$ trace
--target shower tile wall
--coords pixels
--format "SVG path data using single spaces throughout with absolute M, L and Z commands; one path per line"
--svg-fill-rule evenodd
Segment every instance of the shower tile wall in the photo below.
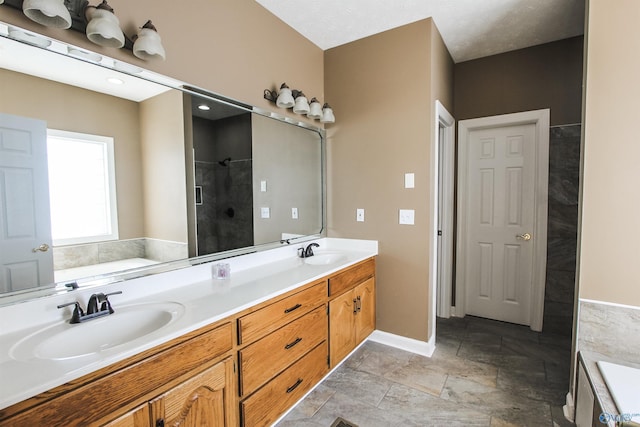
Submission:
M 195 168 L 195 185 L 201 187 L 202 202 L 196 208 L 197 230 L 197 253 L 201 255 L 253 245 L 253 224 L 252 145 L 251 116 L 248 112 L 238 115 L 216 119 L 193 117 Z
M 196 161 L 195 170 L 196 184 L 202 187 L 202 205 L 197 205 L 198 247 L 198 254 L 205 254 L 253 245 L 253 227 L 252 170 L 252 162 L 249 158 L 245 160 L 232 160 L 226 167 L 216 163 Z
M 574 297 L 577 237 L 578 200 L 580 157 L 580 146 L 581 124 L 556 126 L 550 129 L 549 162 L 549 201 L 547 255 L 547 269 L 545 295 L 544 322 L 543 331 L 567 336 L 571 336 Z

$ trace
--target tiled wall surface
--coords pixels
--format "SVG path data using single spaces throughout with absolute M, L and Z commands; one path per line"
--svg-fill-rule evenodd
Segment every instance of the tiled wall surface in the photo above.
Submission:
M 640 363 L 640 307 L 633 307 L 616 305 L 585 300 L 580 300 L 578 331 L 578 350 L 596 352 L 613 358 L 635 363 Z
M 550 129 L 549 164 L 549 203 L 547 253 L 547 268 L 543 330 L 571 337 L 574 297 L 577 238 L 578 198 L 580 161 L 580 147 L 581 125 L 559 125 Z
M 173 242 L 154 239 L 139 238 L 135 239 L 66 246 L 53 248 L 54 270 L 60 270 L 134 258 L 144 258 L 162 262 L 188 258 L 188 251 L 186 243 Z
M 203 255 L 226 250 L 253 245 L 253 231 L 252 162 L 251 159 L 233 160 L 223 167 L 216 162 L 209 162 L 195 161 L 195 173 L 196 185 L 202 187 L 202 204 L 197 206 L 197 228 L 198 254 Z

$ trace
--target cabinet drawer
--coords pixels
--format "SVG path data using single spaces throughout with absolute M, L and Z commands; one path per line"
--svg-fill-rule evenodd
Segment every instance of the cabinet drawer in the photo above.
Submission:
M 325 341 L 301 359 L 279 375 L 251 396 L 241 403 L 242 422 L 245 427 L 269 426 L 283 413 L 295 403 L 319 381 L 327 373 L 327 345 Z
M 339 295 L 362 282 L 375 274 L 375 260 L 371 258 L 353 266 L 340 273 L 337 274 L 329 279 L 329 295 L 334 296 Z
M 240 385 L 241 395 L 248 395 L 288 366 L 297 360 L 310 350 L 327 339 L 327 321 L 326 306 L 322 305 L 311 312 L 279 329 L 247 347 L 239 352 L 240 368 Z
M 262 337 L 288 323 L 300 317 L 312 309 L 325 302 L 327 293 L 326 288 L 326 281 L 325 280 L 312 287 L 283 299 L 238 319 L 238 338 L 239 344 L 249 343 Z

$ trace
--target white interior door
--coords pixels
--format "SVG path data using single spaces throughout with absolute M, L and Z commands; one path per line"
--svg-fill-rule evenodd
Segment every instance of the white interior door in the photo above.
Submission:
M 535 330 L 541 329 L 546 261 L 546 177 L 539 180 L 541 174 L 547 174 L 548 167 L 538 168 L 545 158 L 538 150 L 540 130 L 539 122 L 517 121 L 469 128 L 460 122 L 465 135 L 461 137 L 461 157 L 464 161 L 466 172 L 460 182 L 460 199 L 463 203 L 460 214 L 462 243 L 459 247 L 460 260 L 458 264 L 463 282 L 464 313 L 514 323 L 528 325 L 536 324 Z M 536 314 L 536 321 L 532 322 L 532 314 Z M 545 154 L 548 160 L 548 146 Z
M 11 292 L 54 283 L 48 180 L 46 123 L 42 121 L 0 113 L 0 292 Z

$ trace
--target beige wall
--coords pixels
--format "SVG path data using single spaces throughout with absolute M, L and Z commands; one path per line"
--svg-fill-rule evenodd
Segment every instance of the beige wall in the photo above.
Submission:
M 551 125 L 581 123 L 583 48 L 583 37 L 572 38 L 455 64 L 455 107 L 454 116 L 459 120 L 532 110 L 550 108 L 551 112 Z
M 323 51 L 310 42 L 254 1 L 246 0 L 194 0 L 187 2 L 171 2 L 151 0 L 110 0 L 109 5 L 113 7 L 125 33 L 130 36 L 148 19 L 152 20 L 158 30 L 167 53 L 166 61 L 140 61 L 129 50 L 102 48 L 89 42 L 84 34 L 75 31 L 46 28 L 27 19 L 20 11 L 4 6 L 0 7 L 0 20 L 14 24 L 128 62 L 253 105 L 273 109 L 277 108 L 262 98 L 264 89 L 278 87 L 284 80 L 292 87 L 302 89 L 309 96 L 324 98 L 323 67 Z M 287 111 L 298 119 L 307 119 Z
M 6 70 L 0 68 L 0 93 L 2 94 L 0 112 L 39 119 L 46 121 L 48 128 L 113 137 L 115 156 L 119 238 L 125 239 L 144 237 L 140 136 L 138 124 L 139 112 L 137 103 L 106 95 Z
M 429 270 L 429 232 L 430 154 L 434 125 L 432 101 L 437 95 L 451 109 L 450 89 L 436 92 L 431 89 L 437 86 L 450 87 L 452 65 L 430 19 L 421 21 L 328 50 L 325 54 L 325 89 L 337 117 L 336 123 L 328 127 L 328 236 L 379 240 L 380 253 L 377 274 L 377 329 L 424 341 L 428 339 L 430 310 L 428 282 Z M 416 224 L 412 226 L 398 224 L 398 209 L 415 209 Z M 404 173 L 415 172 L 416 189 L 403 189 Z M 365 223 L 356 222 L 356 208 L 365 208 Z
M 640 2 L 634 0 L 601 0 L 591 0 L 589 6 L 585 112 L 584 169 L 582 203 L 582 219 L 580 245 L 579 297 L 617 303 L 640 306 L 640 280 L 638 272 L 640 261 L 640 229 L 639 225 L 640 209 L 640 146 L 637 127 L 640 122 L 640 53 Z
M 320 233 L 322 228 L 322 215 L 321 158 L 320 135 L 313 131 L 257 115 L 252 115 L 252 136 L 253 212 L 254 244 L 261 244 L 274 242 L 283 238 L 282 233 L 305 235 Z M 260 211 L 261 207 L 270 207 L 270 219 L 261 218 Z M 291 210 L 292 206 L 298 208 L 298 219 L 292 219 Z M 267 182 L 267 192 L 261 192 L 260 184 L 263 180 Z
M 146 237 L 185 243 L 187 242 L 187 222 L 186 169 L 184 138 L 185 138 L 183 100 L 182 91 L 171 90 L 140 103 L 140 121 L 145 214 L 144 231 Z

